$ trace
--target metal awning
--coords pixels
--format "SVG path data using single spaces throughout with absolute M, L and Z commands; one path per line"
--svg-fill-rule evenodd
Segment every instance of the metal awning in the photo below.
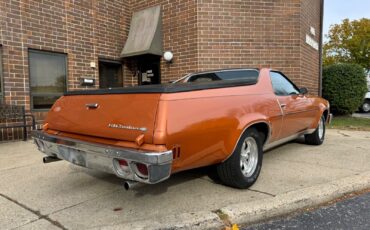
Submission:
M 162 56 L 163 52 L 162 39 L 162 32 L 161 9 L 160 5 L 154 7 L 148 8 L 134 13 L 132 17 L 129 34 L 128 38 L 124 47 L 121 53 L 121 57 L 130 57 L 139 55 L 148 54 L 158 55 Z

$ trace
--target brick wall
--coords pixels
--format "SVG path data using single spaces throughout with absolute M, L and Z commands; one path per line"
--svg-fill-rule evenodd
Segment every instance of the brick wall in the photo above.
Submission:
M 319 56 L 319 52 L 315 49 L 307 44 L 305 43 L 306 35 L 308 35 L 313 38 L 316 42 L 320 42 L 320 38 L 321 34 L 320 29 L 320 11 L 321 7 L 320 4 L 321 0 L 310 1 L 312 0 L 306 0 L 302 1 L 301 10 L 301 19 L 300 23 L 301 27 L 300 46 L 301 63 L 300 68 L 300 73 L 302 85 L 308 88 L 311 93 L 318 94 L 319 86 L 320 67 Z M 315 35 L 310 33 L 310 29 L 311 25 L 315 31 Z
M 170 65 L 162 61 L 161 70 L 164 82 L 176 79 L 187 73 L 200 70 L 234 67 L 269 67 L 282 70 L 300 85 L 306 85 L 313 90 L 318 88 L 318 52 L 303 42 L 310 26 L 314 26 L 317 32 L 315 39 L 319 39 L 319 29 L 320 1 L 298 0 L 216 0 L 181 0 L 169 1 L 165 0 L 97 1 L 84 0 L 71 2 L 67 1 L 1 1 L 2 8 L 0 42 L 3 46 L 5 102 L 29 106 L 28 48 L 68 53 L 68 90 L 89 89 L 79 85 L 81 76 L 94 77 L 98 86 L 98 70 L 89 67 L 91 61 L 98 63 L 98 57 L 118 60 L 128 33 L 132 12 L 156 5 L 162 5 L 163 35 L 164 50 L 171 50 L 174 54 L 174 62 Z M 135 63 L 127 59 L 124 70 L 127 85 L 136 84 Z
M 198 35 L 199 59 L 198 66 L 200 70 L 236 67 L 268 67 L 280 70 L 300 86 L 307 86 L 313 94 L 317 94 L 319 74 L 319 53 L 305 43 L 305 34 L 309 32 L 310 25 L 315 26 L 317 39 L 320 35 L 319 27 L 320 21 L 320 0 L 263 0 L 259 1 L 247 0 L 199 0 L 198 5 Z
M 241 67 L 245 66 L 256 67 L 268 67 L 280 69 L 289 75 L 294 77 L 299 74 L 299 26 L 300 8 L 299 1 L 273 0 L 254 1 L 250 0 L 236 0 L 231 3 L 227 0 L 222 1 L 202 0 L 199 6 L 199 15 L 200 31 L 201 35 L 200 40 L 201 68 L 216 68 Z
M 59 52 L 68 54 L 68 90 L 85 89 L 89 87 L 80 87 L 80 77 L 85 76 L 95 78 L 98 87 L 99 82 L 98 69 L 90 68 L 90 62 L 98 63 L 98 57 L 119 60 L 119 55 L 126 39 L 129 27 L 130 9 L 127 1 L 116 0 L 92 1 L 88 0 L 72 1 L 57 0 L 33 1 L 9 1 L 1 0 L 1 26 L 0 41 L 3 51 L 5 102 L 20 105 L 25 105 L 28 111 L 30 107 L 28 65 L 28 49 L 32 49 Z M 35 113 L 42 117 L 44 113 Z

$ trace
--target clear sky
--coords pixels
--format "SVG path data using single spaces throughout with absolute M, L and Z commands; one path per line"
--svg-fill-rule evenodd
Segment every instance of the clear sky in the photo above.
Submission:
M 325 36 L 328 33 L 330 25 L 335 24 L 341 23 L 342 19 L 348 18 L 352 20 L 363 18 L 370 18 L 370 0 L 324 0 L 325 5 L 324 8 L 324 32 Z

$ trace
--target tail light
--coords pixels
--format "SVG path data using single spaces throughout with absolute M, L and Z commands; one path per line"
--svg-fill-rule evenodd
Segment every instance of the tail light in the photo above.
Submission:
M 148 166 L 145 164 L 137 162 L 130 161 L 123 159 L 115 159 L 114 158 L 113 163 L 114 170 L 118 176 L 124 177 L 131 176 L 132 172 L 133 173 L 138 177 L 145 180 L 149 178 L 149 173 Z
M 118 162 L 119 165 L 121 169 L 125 171 L 129 170 L 128 166 L 128 162 L 127 161 L 123 159 L 119 159 Z
M 113 161 L 113 165 L 114 171 L 115 171 L 117 175 L 122 176 L 126 176 L 131 173 L 130 167 L 129 166 L 129 162 L 128 164 L 127 160 L 121 159 L 114 159 Z
M 147 165 L 140 163 L 135 163 L 136 168 L 136 172 L 139 177 L 144 178 L 148 178 L 148 169 Z

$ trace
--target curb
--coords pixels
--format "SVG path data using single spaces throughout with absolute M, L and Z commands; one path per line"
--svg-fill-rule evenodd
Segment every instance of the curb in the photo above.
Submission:
M 271 218 L 291 213 L 298 210 L 318 205 L 335 199 L 349 193 L 370 188 L 370 171 L 364 173 L 358 174 L 355 176 L 346 177 L 342 179 L 330 182 L 326 184 L 321 184 L 277 195 L 277 196 L 260 201 L 256 201 L 237 205 L 232 205 L 222 208 L 221 211 L 228 216 L 230 221 L 238 224 L 245 225 Z
M 123 229 L 138 230 L 143 230 L 141 229 L 150 230 L 168 229 L 175 230 L 182 230 L 189 229 L 196 230 L 213 229 L 217 230 L 222 229 L 225 227 L 224 223 L 220 220 L 219 216 L 212 212 L 208 211 L 203 212 L 185 213 L 177 215 L 173 215 L 164 217 L 160 217 L 156 219 L 138 221 L 132 222 L 111 226 L 100 227 L 97 229 L 112 230 L 119 230 Z
M 321 184 L 310 187 L 292 191 L 277 195 L 274 197 L 261 200 L 230 205 L 220 209 L 216 212 L 227 218 L 227 222 L 242 225 L 246 225 L 288 214 L 298 210 L 319 205 L 335 199 L 352 192 L 359 191 L 370 188 L 370 171 L 359 173 L 354 176 L 347 177 L 324 184 Z M 201 212 L 187 213 L 162 217 L 155 219 L 138 221 L 111 226 L 106 226 L 98 229 L 112 230 L 117 229 L 169 229 L 174 230 L 193 229 L 197 230 L 210 229 L 225 229 L 225 222 L 216 213 L 209 211 L 203 211 Z

